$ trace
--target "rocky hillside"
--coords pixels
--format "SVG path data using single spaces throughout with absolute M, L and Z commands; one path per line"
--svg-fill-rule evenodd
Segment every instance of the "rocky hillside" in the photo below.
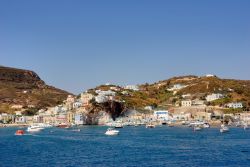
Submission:
M 151 106 L 160 108 L 164 109 L 168 109 L 172 107 L 180 105 L 181 100 L 185 99 L 185 95 L 188 95 L 188 99 L 192 100 L 196 99 L 205 101 L 205 97 L 210 94 L 215 93 L 219 93 L 225 95 L 225 97 L 221 99 L 209 103 L 205 103 L 209 106 L 223 106 L 228 103 L 233 102 L 242 102 L 245 110 L 250 109 L 250 81 L 227 79 L 222 79 L 216 76 L 210 77 L 201 77 L 189 75 L 189 76 L 176 77 L 161 81 L 151 84 L 145 84 L 139 85 L 140 90 L 138 91 L 128 90 L 118 86 L 112 85 L 103 85 L 99 86 L 94 89 L 89 90 L 89 92 L 93 92 L 96 90 L 112 90 L 115 86 L 118 91 L 116 91 L 116 100 L 124 102 L 124 107 L 134 109 L 134 108 L 143 110 L 146 106 Z M 180 90 L 171 90 L 175 85 L 179 85 L 183 86 Z
M 65 91 L 46 85 L 44 81 L 40 79 L 40 78 L 36 73 L 32 71 L 12 68 L 0 66 L 0 112 L 12 112 L 21 106 L 25 109 L 26 108 L 41 108 L 50 106 L 54 106 L 61 103 L 66 98 L 69 93 Z

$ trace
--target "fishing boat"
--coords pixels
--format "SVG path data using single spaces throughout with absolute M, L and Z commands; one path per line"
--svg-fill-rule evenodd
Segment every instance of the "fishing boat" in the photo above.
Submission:
M 229 129 L 226 125 L 222 124 L 220 130 L 221 133 L 224 133 L 229 132 Z
M 24 133 L 24 130 L 17 130 L 15 133 L 15 135 L 19 136 L 24 135 L 25 131 Z
M 112 128 L 108 128 L 106 132 L 105 131 L 105 135 L 113 136 L 114 135 L 118 135 L 119 133 L 119 131 Z

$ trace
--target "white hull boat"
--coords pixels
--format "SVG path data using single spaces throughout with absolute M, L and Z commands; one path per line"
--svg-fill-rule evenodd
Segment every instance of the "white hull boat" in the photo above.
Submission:
M 222 126 L 221 124 L 220 132 L 223 133 L 229 132 L 229 128 L 223 124 Z
M 27 128 L 27 132 L 38 132 L 44 129 L 43 127 L 37 126 L 30 126 Z
M 119 131 L 111 128 L 109 128 L 105 133 L 105 135 L 112 136 L 120 134 L 119 133 Z

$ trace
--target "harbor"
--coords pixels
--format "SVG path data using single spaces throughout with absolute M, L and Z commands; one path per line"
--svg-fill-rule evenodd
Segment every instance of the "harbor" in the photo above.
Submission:
M 184 127 L 179 127 L 157 126 L 152 129 L 148 129 L 143 126 L 129 126 L 119 129 L 120 133 L 116 136 L 108 136 L 104 134 L 108 127 L 106 126 L 81 126 L 79 132 L 71 131 L 74 129 L 56 128 L 46 128 L 38 133 L 28 133 L 22 136 L 13 136 L 17 128 L 0 128 L 1 137 L 0 144 L 0 150 L 2 154 L 0 157 L 0 166 L 8 167 L 13 166 L 59 166 L 63 167 L 70 166 L 117 166 L 118 163 L 121 166 L 171 166 L 175 167 L 184 166 L 248 166 L 249 162 L 250 150 L 249 141 L 250 135 L 250 131 L 246 131 L 242 128 L 238 128 L 234 127 L 230 128 L 230 132 L 223 134 L 219 132 L 219 128 L 209 128 L 194 132 L 192 128 Z

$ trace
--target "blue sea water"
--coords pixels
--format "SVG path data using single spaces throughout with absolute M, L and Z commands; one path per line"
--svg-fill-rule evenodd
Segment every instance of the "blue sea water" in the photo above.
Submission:
M 99 167 L 112 166 L 116 167 L 131 166 L 140 166 L 147 167 L 152 166 L 185 167 L 189 166 L 193 167 L 210 166 L 229 166 L 234 167 L 241 166 L 250 167 L 250 131 L 245 131 L 240 128 L 232 128 L 229 133 L 221 134 L 218 129 L 214 128 L 208 129 L 198 132 L 194 132 L 188 128 L 180 128 L 158 127 L 154 129 L 147 129 L 144 127 L 126 127 L 120 130 L 120 135 L 116 136 L 104 136 L 107 127 L 89 126 L 83 126 L 80 132 L 75 132 L 68 129 L 61 129 L 55 128 L 47 129 L 35 134 L 29 134 L 22 136 L 13 136 L 17 128 L 0 128 L 0 167 L 42 167 L 47 166 L 70 167 L 79 167 L 90 166 Z

